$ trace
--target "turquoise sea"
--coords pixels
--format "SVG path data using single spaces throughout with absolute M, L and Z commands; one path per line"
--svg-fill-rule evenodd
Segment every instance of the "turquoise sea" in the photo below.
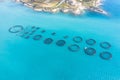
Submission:
M 26 7 L 21 4 L 6 0 L 7 1 L 4 1 L 0 0 L 0 80 L 120 80 L 120 0 L 105 0 L 104 5 L 102 6 L 105 10 L 109 12 L 110 16 L 107 16 L 92 12 L 88 12 L 83 15 L 77 16 L 75 16 L 71 14 L 65 14 L 61 13 L 53 14 L 41 12 L 36 12 L 31 9 Z M 32 39 L 33 35 L 28 39 L 21 37 L 17 34 L 11 33 L 7 30 L 11 27 L 15 25 L 21 25 L 25 27 L 36 26 L 36 27 L 40 27 L 40 30 L 36 33 L 34 34 L 39 34 L 43 36 L 40 40 L 36 41 Z M 107 60 L 101 59 L 99 55 L 102 51 L 107 51 L 111 53 L 113 57 L 109 60 Z M 95 49 L 96 50 L 96 54 L 92 56 L 87 55 L 84 51 L 84 47 L 91 47 Z M 100 42 L 104 42 L 105 40 L 111 44 L 111 48 L 106 50 L 100 47 Z M 68 48 L 71 44 L 75 44 L 79 45 L 80 49 L 79 51 L 75 52 L 70 51 Z M 86 44 L 85 40 L 89 39 L 91 38 L 96 40 L 96 44 L 94 46 L 90 46 Z M 81 43 L 76 43 L 72 40 L 74 36 L 81 36 L 83 40 Z M 60 47 L 56 45 L 56 40 L 65 40 L 66 42 L 65 46 Z M 48 45 L 44 44 L 44 39 L 46 39 L 47 38 L 51 38 L 53 39 L 53 43 Z M 51 35 L 54 31 L 57 35 Z M 63 36 L 68 36 L 68 38 L 64 39 Z M 47 32 L 42 33 L 40 32 L 44 30 Z

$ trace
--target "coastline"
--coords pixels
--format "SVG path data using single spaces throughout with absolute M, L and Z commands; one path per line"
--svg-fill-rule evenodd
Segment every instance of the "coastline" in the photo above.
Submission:
M 34 2 L 36 1 L 31 2 L 26 0 L 15 0 L 15 2 L 19 2 L 28 7 L 31 8 L 36 11 L 40 12 L 41 11 L 53 13 L 63 12 L 64 13 L 71 13 L 75 15 L 80 15 L 86 12 L 84 11 L 87 10 L 98 13 L 105 15 L 108 15 L 108 13 L 99 7 L 102 5 L 103 5 L 103 4 L 102 0 L 97 0 L 90 3 L 86 2 L 87 3 L 78 2 L 75 0 L 66 0 L 68 1 L 63 0 L 59 2 L 54 1 L 50 3 Z

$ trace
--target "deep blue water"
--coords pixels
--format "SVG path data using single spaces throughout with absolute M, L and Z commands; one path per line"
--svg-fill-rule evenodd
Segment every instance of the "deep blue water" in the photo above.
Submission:
M 102 6 L 105 10 L 109 12 L 110 16 L 105 16 L 97 13 L 89 12 L 84 15 L 79 16 L 75 16 L 70 14 L 62 14 L 64 13 L 53 14 L 41 12 L 36 12 L 20 4 L 9 1 L 5 0 L 7 1 L 1 2 L 0 3 L 0 80 L 120 80 L 120 13 L 120 1 L 118 0 L 106 0 L 103 6 Z M 15 25 L 22 25 L 25 27 L 35 26 L 41 28 L 40 31 L 34 34 L 39 34 L 43 36 L 41 40 L 37 41 L 33 40 L 31 35 L 30 39 L 25 39 L 15 34 L 11 33 L 8 32 L 8 29 Z M 107 51 L 112 53 L 112 58 L 109 60 L 104 60 L 99 57 L 99 53 L 103 51 Z M 86 55 L 84 52 L 84 47 L 91 47 L 96 49 L 97 53 L 93 56 Z M 112 47 L 108 50 L 102 49 L 99 45 L 100 42 L 104 42 L 105 41 L 111 43 Z M 68 46 L 72 44 L 76 44 L 80 46 L 80 50 L 77 52 L 72 52 L 68 50 Z M 93 46 L 88 46 L 84 41 L 90 38 L 95 39 L 97 43 Z M 64 40 L 66 41 L 66 45 L 62 47 L 59 47 L 54 43 L 58 40 Z M 83 42 L 79 43 L 75 43 L 73 40 L 74 35 L 75 36 L 80 36 L 83 38 Z M 44 44 L 43 40 L 47 38 L 51 38 L 54 40 L 52 44 L 48 45 Z M 56 35 L 54 36 L 51 35 L 52 32 L 56 32 Z M 41 34 L 41 30 L 46 30 L 46 32 Z M 63 36 L 67 36 L 65 35 L 70 36 L 66 39 L 64 39 Z

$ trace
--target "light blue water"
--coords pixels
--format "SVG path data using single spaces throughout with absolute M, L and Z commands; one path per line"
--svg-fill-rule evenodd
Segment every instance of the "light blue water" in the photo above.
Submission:
M 2 2 L 0 2 L 0 80 L 120 80 L 120 13 L 120 9 L 119 11 L 120 5 L 120 1 L 118 0 L 106 0 L 103 7 L 106 10 L 110 13 L 110 16 L 106 16 L 99 14 L 91 12 L 84 14 L 86 15 L 78 16 L 74 16 L 70 14 L 64 14 L 60 13 L 56 14 L 52 14 L 40 12 L 40 13 L 34 11 L 20 4 L 8 1 Z M 46 30 L 46 32 L 41 35 L 45 36 L 39 41 L 35 41 L 31 39 L 27 40 L 15 35 L 8 32 L 8 30 L 11 26 L 18 25 L 16 24 L 22 25 L 25 27 L 35 25 L 33 26 L 41 27 L 41 28 Z M 90 38 L 94 38 L 97 42 L 97 44 L 92 48 L 95 48 L 97 52 L 94 56 L 89 56 L 84 53 L 83 48 L 88 45 L 85 44 L 85 40 Z M 64 47 L 60 47 L 56 46 L 54 41 L 51 45 L 46 45 L 42 43 L 45 38 L 51 37 L 56 41 L 63 38 L 64 35 L 68 35 L 69 37 L 69 38 L 64 40 L 66 40 L 66 44 Z M 71 44 L 75 43 L 72 40 L 73 36 L 77 36 L 79 35 L 84 39 L 82 43 L 79 43 L 80 47 L 81 48 L 79 52 L 70 52 L 67 47 Z M 103 60 L 99 57 L 99 53 L 102 51 L 107 51 L 111 52 L 113 56 L 111 60 Z M 113 45 L 112 46 L 110 50 L 105 50 L 101 48 L 100 49 L 99 43 L 103 41 L 107 41 L 109 42 Z M 50 33 L 53 32 L 57 32 L 56 36 L 51 36 Z

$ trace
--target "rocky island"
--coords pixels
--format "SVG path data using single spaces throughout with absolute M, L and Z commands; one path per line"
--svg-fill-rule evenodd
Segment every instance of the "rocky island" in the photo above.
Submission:
M 82 14 L 87 10 L 96 12 L 107 15 L 108 13 L 99 7 L 102 5 L 102 1 L 100 0 L 16 0 L 14 1 L 19 2 L 23 4 L 28 7 L 29 7 L 35 10 L 36 11 L 53 12 L 52 13 L 60 12 L 60 11 L 64 13 L 72 13 L 76 15 Z

